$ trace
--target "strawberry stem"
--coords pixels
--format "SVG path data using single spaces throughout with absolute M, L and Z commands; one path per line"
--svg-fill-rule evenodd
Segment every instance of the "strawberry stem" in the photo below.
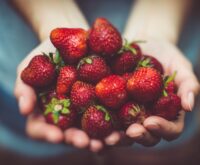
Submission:
M 168 95 L 169 94 L 165 91 L 167 90 L 163 90 L 163 96 L 167 97 Z

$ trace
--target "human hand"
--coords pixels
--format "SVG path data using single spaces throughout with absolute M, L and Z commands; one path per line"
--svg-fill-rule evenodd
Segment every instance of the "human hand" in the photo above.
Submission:
M 178 71 L 176 76 L 175 81 L 178 86 L 178 94 L 181 98 L 181 103 L 183 108 L 180 112 L 177 120 L 173 121 L 169 121 L 163 118 L 157 116 L 153 116 L 149 117 L 144 121 L 143 125 L 137 124 L 132 124 L 126 131 L 127 136 L 131 138 L 134 141 L 144 145 L 149 146 L 157 144 L 161 138 L 168 140 L 172 140 L 177 138 L 182 132 L 184 127 L 184 123 L 185 111 L 192 111 L 194 104 L 194 98 L 198 93 L 200 88 L 198 81 L 193 72 L 191 63 L 187 60 L 178 48 L 173 44 L 167 41 L 161 40 L 151 39 L 144 43 L 140 45 L 144 54 L 153 56 L 159 60 L 163 64 L 165 74 L 170 75 L 175 71 Z

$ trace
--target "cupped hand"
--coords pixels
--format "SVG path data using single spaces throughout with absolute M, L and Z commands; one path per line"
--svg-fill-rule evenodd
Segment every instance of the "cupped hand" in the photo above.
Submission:
M 193 72 L 192 65 L 189 61 L 175 45 L 167 41 L 162 40 L 150 39 L 146 43 L 142 43 L 141 46 L 143 54 L 153 56 L 159 60 L 163 64 L 165 74 L 170 75 L 176 71 L 177 73 L 175 81 L 178 86 L 178 94 L 181 98 L 182 109 L 179 114 L 177 120 L 173 121 L 169 121 L 163 118 L 157 116 L 153 116 L 149 117 L 144 121 L 143 125 L 139 124 L 132 124 L 126 131 L 126 135 L 131 138 L 133 141 L 137 142 L 146 146 L 151 146 L 157 144 L 161 138 L 168 140 L 172 140 L 177 138 L 182 132 L 184 127 L 184 123 L 185 111 L 191 111 L 194 105 L 194 101 L 195 97 L 199 92 L 200 87 L 197 79 Z
M 37 97 L 35 92 L 33 88 L 30 86 L 26 84 L 21 80 L 20 75 L 23 69 L 27 66 L 30 61 L 34 56 L 42 53 L 43 52 L 47 53 L 50 52 L 55 52 L 55 48 L 54 47 L 51 43 L 49 39 L 43 42 L 32 51 L 26 57 L 20 64 L 18 67 L 17 72 L 17 76 L 14 93 L 18 101 L 20 112 L 22 115 L 26 115 L 28 118 L 26 126 L 26 131 L 29 136 L 34 139 L 38 139 L 47 141 L 53 143 L 58 143 L 64 141 L 68 144 L 70 144 L 78 148 L 89 148 L 92 152 L 97 152 L 103 148 L 105 142 L 110 145 L 115 144 L 120 138 L 121 134 L 117 132 L 114 132 L 104 140 L 90 139 L 87 134 L 83 131 L 77 128 L 70 128 L 68 129 L 64 132 L 56 126 L 46 123 L 44 118 L 42 114 L 38 114 L 35 110 Z

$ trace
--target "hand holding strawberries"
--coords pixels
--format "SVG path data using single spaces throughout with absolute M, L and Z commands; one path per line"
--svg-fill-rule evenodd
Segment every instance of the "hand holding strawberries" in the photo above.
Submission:
M 142 50 L 144 55 L 150 55 L 154 57 L 160 61 L 163 67 L 165 75 L 172 75 L 176 71 L 177 73 L 173 81 L 170 82 L 166 87 L 166 92 L 171 93 L 170 91 L 176 91 L 178 86 L 177 94 L 181 99 L 182 110 L 179 114 L 177 120 L 169 121 L 163 118 L 156 116 L 151 116 L 144 120 L 143 126 L 136 124 L 131 125 L 126 131 L 127 135 L 135 141 L 145 145 L 153 145 L 158 142 L 161 137 L 167 140 L 172 140 L 178 137 L 182 132 L 184 127 L 184 123 L 185 111 L 191 111 L 194 105 L 194 101 L 195 97 L 198 93 L 200 88 L 199 83 L 193 72 L 191 63 L 188 61 L 176 46 L 168 41 L 163 40 L 159 40 L 152 38 L 146 38 L 146 43 L 141 45 Z M 163 102 L 163 105 L 167 103 L 173 95 L 169 94 L 168 98 L 160 100 L 159 102 Z M 171 102 L 170 105 L 175 104 Z M 174 113 L 170 112 L 169 115 Z M 180 102 L 179 98 L 177 101 Z M 174 81 L 176 84 L 175 86 Z
M 59 52 L 48 55 L 39 55 L 33 58 L 27 67 L 23 66 L 29 62 L 31 57 L 28 57 L 19 69 L 19 73 L 24 69 L 20 76 L 17 80 L 15 93 L 19 101 L 20 109 L 23 114 L 28 114 L 32 112 L 36 101 L 36 93 L 40 112 L 31 116 L 28 123 L 27 131 L 32 137 L 45 139 L 52 142 L 58 142 L 64 139 L 68 143 L 80 148 L 89 146 L 91 150 L 96 151 L 102 148 L 104 139 L 107 145 L 115 144 L 125 136 L 117 131 L 127 129 L 125 133 L 135 141 L 147 145 L 151 145 L 157 143 L 161 137 L 168 139 L 176 137 L 182 131 L 183 125 L 184 114 L 177 116 L 181 108 L 181 100 L 183 109 L 191 109 L 194 101 L 194 96 L 198 91 L 198 84 L 192 72 L 191 68 L 183 70 L 179 65 L 170 66 L 164 63 L 172 64 L 176 62 L 173 55 L 179 51 L 166 48 L 166 56 L 162 55 L 165 47 L 161 44 L 152 48 L 152 50 L 161 50 L 154 52 L 150 51 L 151 42 L 143 45 L 142 49 L 135 43 L 125 43 L 122 47 L 122 39 L 117 29 L 106 20 L 102 18 L 98 18 L 95 22 L 92 28 L 88 32 L 82 29 L 78 29 L 58 28 L 52 31 L 50 38 L 53 44 Z M 190 89 L 186 82 L 183 86 L 185 76 L 180 69 L 182 69 L 194 84 Z M 175 80 L 169 76 L 164 76 L 162 66 L 159 61 L 161 61 L 164 67 L 164 73 L 171 76 L 174 71 L 178 71 Z M 31 56 L 37 53 L 49 51 L 42 47 L 43 43 L 37 50 L 31 53 Z M 175 57 L 187 63 L 187 61 L 180 54 Z M 187 87 L 190 93 L 186 98 L 184 91 Z M 178 93 L 181 99 L 176 94 L 176 84 L 179 86 Z M 143 54 L 149 54 L 157 58 L 149 56 L 143 56 Z M 29 85 L 34 86 L 35 92 Z M 188 97 L 190 102 L 188 107 Z M 81 128 L 85 131 L 83 131 L 77 128 Z M 44 117 L 39 114 L 43 113 Z

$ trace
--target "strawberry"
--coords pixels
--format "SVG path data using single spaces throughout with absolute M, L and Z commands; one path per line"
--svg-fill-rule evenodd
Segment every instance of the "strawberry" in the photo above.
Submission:
M 120 51 L 120 52 L 115 58 L 113 63 L 112 64 L 112 69 L 114 72 L 115 73 L 121 75 L 126 72 L 131 72 L 138 64 L 142 56 L 142 53 L 140 48 L 139 45 L 134 42 L 132 43 L 128 43 L 125 39 L 125 43 L 124 45 Z
M 169 82 L 165 88 L 166 92 L 169 93 L 176 93 L 177 91 L 177 87 L 174 81 L 170 81 L 172 82 Z
M 176 119 L 176 118 L 178 114 L 181 109 L 181 101 L 180 96 L 179 98 L 176 94 L 170 93 L 168 94 L 164 96 L 163 96 L 156 101 L 153 107 L 153 111 L 154 115 L 156 115 L 164 118 L 168 120 L 172 120 Z
M 124 79 L 127 83 L 128 81 L 131 77 L 133 74 L 134 73 L 124 73 L 122 76 L 123 80 Z
M 113 109 L 119 108 L 125 101 L 127 97 L 126 86 L 126 81 L 121 77 L 117 75 L 111 75 L 107 77 L 106 77 L 103 79 L 97 84 L 95 89 L 96 93 L 96 94 L 99 99 L 104 105 Z
M 123 105 L 118 114 L 120 122 L 121 122 L 124 127 L 125 128 L 126 128 L 130 125 L 134 123 L 143 123 L 144 119 L 148 116 L 146 112 L 145 113 L 145 109 L 144 107 L 137 104 L 137 103 L 130 101 L 132 102 L 129 102 Z
M 103 18 L 97 18 L 94 23 L 91 29 L 89 34 L 89 38 L 88 43 L 90 48 L 94 53 L 104 55 L 102 56 L 107 56 L 109 57 L 115 54 L 121 49 L 122 45 L 122 39 L 120 34 L 118 31 L 107 19 Z
M 141 103 L 145 103 L 155 101 L 160 95 L 162 93 L 163 83 L 161 74 L 156 70 L 153 68 L 142 67 L 137 69 L 127 83 L 127 89 L 130 94 L 134 100 L 139 102 Z
M 83 58 L 79 63 L 78 66 L 78 70 L 79 76 L 82 81 L 85 81 L 91 83 L 96 83 L 106 76 L 110 74 L 110 70 L 105 61 L 102 57 L 94 55 Z
M 53 63 L 51 62 L 49 57 L 45 55 L 35 55 L 37 56 L 33 57 L 27 67 L 22 71 L 21 75 L 21 79 L 27 84 L 31 86 L 36 88 L 37 87 L 44 87 L 49 85 L 52 83 L 56 76 L 55 67 Z
M 81 81 L 77 81 L 73 84 L 70 96 L 72 102 L 74 106 L 75 106 L 82 109 L 83 108 L 85 108 L 91 104 L 92 104 L 95 98 L 95 92 L 94 87 L 90 84 L 85 83 Z
M 55 97 L 53 97 L 49 103 L 45 105 L 45 113 L 44 111 L 45 118 L 48 123 L 53 124 L 57 126 L 63 130 L 64 130 L 74 125 L 74 124 L 76 120 L 77 115 L 76 110 L 71 104 L 71 103 L 70 99 L 66 98 L 67 97 L 59 99 Z
M 69 93 L 71 89 L 71 87 L 76 80 L 77 80 L 78 76 L 77 70 L 72 66 L 65 66 L 61 68 L 60 67 L 60 71 L 57 79 L 56 91 L 58 95 L 63 95 Z
M 92 138 L 102 139 L 103 138 L 109 135 L 113 130 L 113 126 L 111 116 L 109 112 L 103 106 L 97 105 L 92 105 L 85 111 L 82 117 L 81 123 L 82 127 L 83 130 Z
M 177 87 L 174 80 L 176 76 L 176 72 L 175 72 L 170 76 L 165 76 L 164 79 L 164 84 L 165 90 L 164 88 L 165 92 L 170 93 L 176 93 L 177 91 Z
M 87 39 L 88 33 L 84 29 L 78 28 L 57 28 L 51 31 L 50 37 L 51 41 L 53 44 L 59 51 L 65 63 L 70 64 L 74 64 L 80 60 L 87 52 Z
M 139 63 L 139 67 L 151 67 L 157 70 L 162 74 L 164 73 L 162 65 L 157 59 L 152 56 L 147 55 L 143 55 L 141 61 Z

